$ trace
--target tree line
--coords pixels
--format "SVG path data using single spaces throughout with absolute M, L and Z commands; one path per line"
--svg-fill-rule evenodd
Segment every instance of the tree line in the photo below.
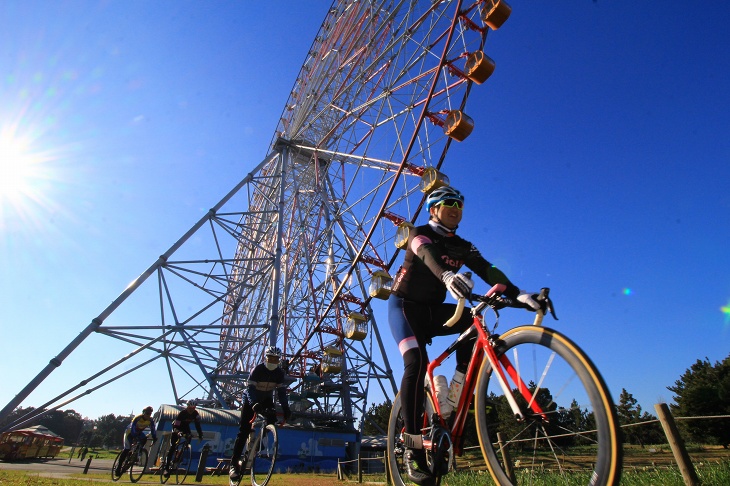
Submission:
M 23 426 L 24 428 L 36 425 L 41 425 L 64 438 L 65 445 L 74 445 L 98 448 L 118 448 L 122 446 L 123 432 L 132 419 L 129 415 L 117 415 L 111 414 L 102 416 L 95 420 L 86 419 L 72 408 L 68 410 L 57 410 L 51 411 Z M 29 413 L 35 411 L 34 407 L 23 408 L 19 407 L 0 423 L 0 427 L 4 426 Z

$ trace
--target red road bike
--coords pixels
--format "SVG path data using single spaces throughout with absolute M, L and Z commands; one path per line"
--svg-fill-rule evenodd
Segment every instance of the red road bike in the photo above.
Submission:
M 500 318 L 499 310 L 506 307 L 525 308 L 521 302 L 499 296 L 505 287 L 496 285 L 485 296 L 471 294 L 473 324 L 428 365 L 422 432 L 423 442 L 430 468 L 438 486 L 443 475 L 456 468 L 456 457 L 464 455 L 465 430 L 475 424 L 478 442 L 488 470 L 495 483 L 502 485 L 530 484 L 541 475 L 552 474 L 554 484 L 618 485 L 623 465 L 621 435 L 612 398 L 599 372 L 585 353 L 571 340 L 557 331 L 542 326 L 542 319 L 548 311 L 557 319 L 547 288 L 543 289 L 537 299 L 541 306 L 532 324 L 515 327 L 500 335 L 495 332 Z M 476 341 L 459 400 L 450 416 L 444 417 L 435 391 L 434 371 L 452 355 L 461 343 L 476 336 Z M 387 460 L 391 479 L 396 486 L 409 484 L 404 464 L 403 420 L 401 416 L 401 397 L 399 393 L 393 403 L 388 429 Z M 445 325 L 454 325 L 464 308 L 464 298 L 457 304 L 457 313 Z M 489 309 L 495 320 L 488 326 L 483 315 Z

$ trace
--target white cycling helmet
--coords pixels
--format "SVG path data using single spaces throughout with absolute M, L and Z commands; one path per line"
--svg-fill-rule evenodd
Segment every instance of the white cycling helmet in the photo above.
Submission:
M 270 357 L 268 356 L 277 357 L 281 358 L 281 351 L 278 347 L 272 346 L 267 347 L 267 348 L 265 352 L 265 356 Z
M 268 346 L 265 352 L 265 363 L 266 368 L 272 371 L 278 368 L 281 356 L 281 351 L 278 347 L 272 346 Z

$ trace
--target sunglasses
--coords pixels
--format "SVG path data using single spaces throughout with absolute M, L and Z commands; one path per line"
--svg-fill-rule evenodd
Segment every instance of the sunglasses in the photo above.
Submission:
M 453 207 L 457 208 L 458 209 L 463 209 L 464 203 L 461 201 L 454 199 L 448 199 L 443 201 L 442 201 L 437 204 L 438 206 Z

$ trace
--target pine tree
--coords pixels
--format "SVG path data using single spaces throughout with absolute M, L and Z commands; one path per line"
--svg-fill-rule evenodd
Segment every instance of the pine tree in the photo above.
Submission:
M 673 414 L 677 417 L 701 417 L 730 414 L 730 354 L 721 362 L 711 364 L 708 358 L 704 360 L 698 360 L 676 381 L 674 386 L 666 387 L 675 394 L 673 398 L 675 404 L 670 405 Z M 681 421 L 679 425 L 687 434 L 691 440 L 701 443 L 715 443 L 720 444 L 727 448 L 730 444 L 730 419 L 697 419 Z

